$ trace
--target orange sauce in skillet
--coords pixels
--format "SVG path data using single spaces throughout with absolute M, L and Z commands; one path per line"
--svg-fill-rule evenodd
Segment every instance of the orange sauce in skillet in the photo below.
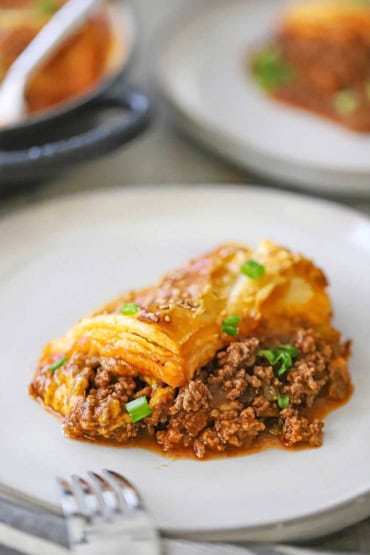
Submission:
M 112 49 L 113 35 L 107 11 L 104 7 L 91 15 L 88 21 L 65 42 L 51 58 L 37 71 L 28 84 L 26 94 L 28 112 L 37 112 L 47 109 L 85 93 L 92 89 L 103 75 Z M 57 10 L 65 0 L 45 0 L 45 4 L 39 0 L 0 0 L 0 82 L 5 76 L 8 69 L 15 60 L 28 45 L 47 22 L 54 13 L 45 8 L 49 5 Z

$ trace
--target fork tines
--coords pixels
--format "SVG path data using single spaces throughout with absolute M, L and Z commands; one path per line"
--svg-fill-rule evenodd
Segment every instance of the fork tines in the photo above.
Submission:
M 71 547 L 75 552 L 88 554 L 101 553 L 108 555 L 127 553 L 131 555 L 139 554 L 146 555 L 159 555 L 159 536 L 141 501 L 140 496 L 135 488 L 128 480 L 118 473 L 105 469 L 101 473 L 87 472 L 87 479 L 73 474 L 69 480 L 57 478 L 62 494 L 62 508 L 67 521 L 67 526 Z

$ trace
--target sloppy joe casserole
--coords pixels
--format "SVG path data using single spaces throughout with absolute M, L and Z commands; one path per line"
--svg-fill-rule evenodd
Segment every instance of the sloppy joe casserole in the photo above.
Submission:
M 331 304 L 326 290 L 327 281 L 322 271 L 302 255 L 293 253 L 269 241 L 263 241 L 257 250 L 235 243 L 225 244 L 166 275 L 153 287 L 124 294 L 81 320 L 63 337 L 46 344 L 30 387 L 31 395 L 62 420 L 64 432 L 68 437 L 135 445 L 143 438 L 166 451 L 186 450 L 201 459 L 212 453 L 230 453 L 259 446 L 265 437 L 273 437 L 286 447 L 299 445 L 320 446 L 323 440 L 323 422 L 315 409 L 324 405 L 329 408 L 348 399 L 351 392 L 351 382 L 347 364 L 351 343 L 341 341 L 340 334 L 331 325 Z
M 251 64 L 255 77 L 267 92 L 277 99 L 299 107 L 304 108 L 331 119 L 355 131 L 370 132 L 370 3 L 366 0 L 311 0 L 290 5 L 283 14 L 280 24 L 274 36 L 265 45 L 252 55 Z

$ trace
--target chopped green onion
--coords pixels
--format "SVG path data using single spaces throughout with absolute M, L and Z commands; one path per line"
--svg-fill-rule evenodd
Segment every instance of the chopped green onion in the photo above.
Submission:
M 140 421 L 146 417 L 152 414 L 152 412 L 149 406 L 146 396 L 142 396 L 125 404 L 125 407 L 133 423 Z
M 284 409 L 288 408 L 290 401 L 289 396 L 287 395 L 279 394 L 278 393 L 277 403 L 280 409 Z
M 229 325 L 234 326 L 240 323 L 241 319 L 242 318 L 238 315 L 230 315 L 223 320 L 223 324 L 227 326 Z
M 233 336 L 237 336 L 239 331 L 237 326 L 240 322 L 242 318 L 238 315 L 230 315 L 223 320 L 222 325 L 222 331 L 227 334 Z
M 279 376 L 283 375 L 289 369 L 292 367 L 293 363 L 291 355 L 287 352 L 283 351 L 281 351 L 278 356 L 276 362 L 281 362 L 281 364 L 277 372 Z
M 297 356 L 299 350 L 295 346 L 289 345 L 282 345 L 279 347 L 280 353 L 277 358 L 277 362 L 281 361 L 281 365 L 278 371 L 278 376 L 283 375 L 286 371 L 292 367 L 293 363 L 293 358 Z
M 249 277 L 251 279 L 256 280 L 262 277 L 265 273 L 265 268 L 263 265 L 256 261 L 252 259 L 250 259 L 241 266 L 241 272 L 245 275 Z
M 55 371 L 65 364 L 67 361 L 68 360 L 66 356 L 64 356 L 62 357 L 50 366 L 49 367 L 49 371 L 53 372 Z
M 239 331 L 237 327 L 235 326 L 228 326 L 222 325 L 222 331 L 227 334 L 233 336 L 237 336 Z
M 277 48 L 270 46 L 256 53 L 252 60 L 252 68 L 256 79 L 263 88 L 269 91 L 273 91 L 282 84 L 289 82 L 294 78 L 294 73 L 293 69 L 283 58 L 280 52 Z
M 343 116 L 347 116 L 353 113 L 357 109 L 359 105 L 359 101 L 356 94 L 352 90 L 346 89 L 348 90 L 342 90 L 338 92 L 334 95 L 333 101 L 334 103 L 334 107 L 337 113 Z
M 120 310 L 120 313 L 126 315 L 133 315 L 137 313 L 138 311 L 138 305 L 135 303 L 127 303 L 123 305 Z
M 276 362 L 277 355 L 275 349 L 262 349 L 257 352 L 257 355 L 263 357 L 267 359 L 270 364 L 270 365 L 274 365 Z
M 282 375 L 289 369 L 293 366 L 293 358 L 297 356 L 298 350 L 295 346 L 291 345 L 282 345 L 279 347 L 274 347 L 270 349 L 262 349 L 257 352 L 257 355 L 266 358 L 272 367 L 273 366 L 279 363 L 281 364 L 277 370 L 278 376 Z
M 50 15 L 54 14 L 58 9 L 58 5 L 52 0 L 39 0 L 36 2 L 35 9 L 36 11 L 43 14 Z
M 289 353 L 292 357 L 296 357 L 298 353 L 298 349 L 296 346 L 287 344 L 281 344 L 279 348 L 279 349 Z

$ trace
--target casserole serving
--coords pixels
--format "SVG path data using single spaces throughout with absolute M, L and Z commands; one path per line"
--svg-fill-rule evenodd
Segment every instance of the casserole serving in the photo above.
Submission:
M 192 453 L 201 458 L 211 453 L 227 453 L 261 447 L 269 444 L 321 446 L 322 442 L 323 415 L 350 397 L 351 381 L 347 364 L 350 353 L 350 343 L 341 341 L 339 333 L 331 326 L 331 305 L 326 290 L 327 282 L 323 272 L 302 255 L 294 253 L 265 240 L 256 251 L 240 244 L 228 243 L 165 275 L 156 286 L 124 294 L 78 322 L 63 338 L 52 341 L 44 349 L 30 389 L 30 394 L 62 419 L 65 434 L 76 439 L 106 440 L 119 444 L 136 444 L 144 441 L 151 446 L 158 444 L 164 451 Z
M 370 131 L 370 5 L 367 1 L 355 0 L 316 0 L 295 3 L 288 7 L 283 14 L 276 33 L 265 47 L 253 54 L 251 64 L 256 79 L 273 97 L 292 105 L 306 109 L 335 121 L 354 131 L 366 133 Z

